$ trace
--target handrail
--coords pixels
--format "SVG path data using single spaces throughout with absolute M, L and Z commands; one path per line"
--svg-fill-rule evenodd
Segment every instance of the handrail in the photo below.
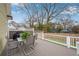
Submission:
M 79 38 L 79 37 L 76 37 L 70 36 L 70 38 Z

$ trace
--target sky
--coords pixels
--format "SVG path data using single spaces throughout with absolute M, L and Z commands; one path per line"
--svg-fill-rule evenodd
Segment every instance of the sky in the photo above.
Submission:
M 11 13 L 13 17 L 13 19 L 14 21 L 19 23 L 23 22 L 24 18 L 25 20 L 25 15 L 21 13 L 17 10 L 17 4 L 12 4 L 11 9 L 12 10 Z
M 27 15 L 23 12 L 23 13 L 18 11 L 20 10 L 20 9 L 16 7 L 20 5 L 16 4 L 12 4 L 11 7 L 11 13 L 13 17 L 13 20 L 18 23 L 21 23 L 25 21 L 23 20 L 25 20 Z M 73 15 L 70 17 L 74 20 L 79 22 L 79 4 L 69 4 L 67 10 L 65 10 L 61 13 L 64 14 L 68 14 Z M 64 4 L 58 4 L 58 7 L 63 6 L 61 5 L 66 5 Z M 59 8 L 59 9 L 60 9 L 61 8 Z

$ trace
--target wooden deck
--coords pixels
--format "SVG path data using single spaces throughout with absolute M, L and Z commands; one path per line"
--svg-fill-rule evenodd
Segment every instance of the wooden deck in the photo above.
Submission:
M 35 43 L 34 49 L 28 48 L 28 49 L 26 49 L 26 52 L 24 54 L 23 51 L 20 52 L 18 49 L 15 49 L 14 51 L 10 51 L 9 53 L 10 53 L 10 56 L 76 56 L 76 49 L 68 48 L 60 45 L 62 45 L 54 44 L 54 43 L 50 43 L 50 42 L 41 39 L 37 39 Z M 10 44 L 12 44 L 11 42 Z M 14 45 L 15 46 L 15 45 Z M 9 48 L 9 47 L 8 47 Z M 16 51 L 16 52 L 15 52 Z M 15 52 L 15 53 L 14 52 Z

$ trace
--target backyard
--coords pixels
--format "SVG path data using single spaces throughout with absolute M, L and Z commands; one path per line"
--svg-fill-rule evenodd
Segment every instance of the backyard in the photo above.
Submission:
M 22 50 L 20 51 L 22 54 L 22 51 L 23 50 L 25 52 L 21 55 L 27 55 L 27 51 L 31 49 L 28 48 L 28 50 L 26 48 L 31 45 L 32 45 L 34 46 L 29 48 L 35 49 L 31 51 L 33 51 L 33 54 L 31 53 L 30 55 L 56 55 L 54 54 L 59 55 L 59 54 L 62 55 L 74 55 L 77 48 L 76 43 L 77 41 L 75 40 L 79 39 L 79 22 L 77 18 L 77 20 L 73 17 L 71 16 L 78 13 L 77 11 L 79 10 L 75 7 L 74 7 L 75 6 L 79 6 L 75 4 L 73 4 L 74 5 L 74 6 L 72 6 L 72 4 L 58 4 L 53 3 L 52 5 L 52 3 L 36 4 L 37 3 L 33 4 L 29 3 L 30 4 L 25 4 L 21 3 L 23 4 L 14 4 L 10 5 L 12 6 L 12 13 L 14 20 L 9 23 L 9 28 L 12 29 L 14 28 L 10 27 L 11 26 L 13 26 L 15 29 L 15 31 L 13 30 L 11 30 L 15 32 L 21 30 L 19 31 L 29 31 L 28 27 L 29 28 L 33 29 L 32 30 L 32 34 L 28 39 L 27 37 L 27 42 L 25 39 L 26 39 L 26 35 L 24 35 L 28 33 L 23 33 L 22 32 L 23 36 L 19 36 L 19 39 L 24 39 L 23 41 L 26 41 L 26 42 L 24 46 L 23 44 L 22 47 L 24 47 L 23 49 L 21 47 Z M 14 38 L 16 37 L 13 38 L 9 38 L 12 39 L 18 39 L 18 37 Z M 16 16 L 20 19 L 18 19 L 14 16 Z M 65 52 L 63 53 L 59 52 L 61 51 Z M 72 48 L 76 48 L 75 49 L 71 49 Z M 63 54 L 65 53 L 67 52 L 67 54 Z M 11 33 L 12 37 L 13 37 L 14 33 L 13 36 Z M 8 44 L 10 45 L 13 43 Z M 14 43 L 13 46 L 15 46 Z M 67 47 L 64 47 L 65 45 Z M 48 47 L 49 49 L 49 50 L 47 49 Z M 52 50 L 53 48 L 54 50 L 54 51 Z M 56 52 L 57 50 L 58 52 L 58 53 Z M 69 50 L 70 52 L 70 53 L 68 52 Z M 36 41 L 35 39 L 36 36 Z M 18 10 L 18 14 L 17 12 Z M 72 13 L 72 15 L 70 14 Z M 16 34 L 15 36 L 17 36 Z M 62 46 L 63 44 L 64 46 Z M 8 48 L 10 48 L 9 46 Z M 67 48 L 71 48 L 69 49 Z M 10 33 L 9 34 L 10 36 Z M 53 43 L 50 43 L 51 42 Z M 48 50 L 45 50 L 46 49 Z
M 0 46 L 1 44 L 0 49 L 1 51 L 0 52 L 5 53 L 3 54 L 11 56 L 14 55 L 22 55 L 27 56 L 27 55 L 31 56 L 31 55 L 35 56 L 40 55 L 38 56 L 45 55 L 52 55 L 50 56 L 55 55 L 76 55 L 77 53 L 76 54 L 77 48 L 78 48 L 76 43 L 78 42 L 79 36 L 79 20 L 75 18 L 78 18 L 79 16 L 77 16 L 78 12 L 79 12 L 79 8 L 76 8 L 79 7 L 79 4 L 69 4 L 71 3 L 67 4 L 45 3 L 41 4 L 43 3 L 38 4 L 35 3 L 31 4 L 33 3 L 25 4 L 27 3 L 23 4 L 25 3 L 19 4 L 20 3 L 16 4 L 10 4 L 11 8 L 9 7 L 11 10 L 10 9 L 11 15 L 6 15 L 10 18 L 12 19 L 8 20 L 8 27 L 5 28 L 8 28 L 8 30 L 4 32 L 3 28 L 4 30 L 6 25 L 6 23 L 2 25 L 0 34 L 4 33 L 4 36 L 3 34 L 1 38 L 0 36 Z M 1 48 L 5 48 L 4 50 L 6 51 L 2 51 L 3 49 Z M 3 17 L 4 18 L 6 17 L 7 16 Z M 3 23 L 3 22 L 4 21 L 0 22 Z M 2 11 L 4 12 L 3 9 Z M 2 5 L 1 7 L 3 7 Z M 74 7 L 75 5 L 76 7 Z M 9 18 L 5 18 L 7 19 Z M 2 19 L 4 20 L 6 19 L 4 19 Z M 5 21 L 7 22 L 7 20 Z M 4 38 L 5 36 L 5 40 Z M 5 34 L 6 33 L 8 34 Z M 61 52 L 62 51 L 64 52 Z

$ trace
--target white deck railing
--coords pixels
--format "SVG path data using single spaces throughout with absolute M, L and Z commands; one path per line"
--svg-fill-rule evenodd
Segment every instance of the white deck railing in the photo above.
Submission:
M 77 48 L 76 44 L 77 45 L 76 43 L 79 38 L 79 37 L 67 36 L 66 35 L 67 39 L 66 38 L 67 42 L 67 46 L 68 48 L 72 47 Z
M 55 38 L 50 39 L 50 37 L 47 37 L 48 35 L 47 36 L 42 32 L 40 33 L 38 33 L 38 38 L 49 41 L 50 42 L 51 42 L 62 45 L 66 46 L 68 48 L 75 48 L 76 50 L 77 55 L 79 55 L 79 37 L 68 36 L 58 35 L 53 35 L 51 36 Z M 55 39 L 56 37 L 56 41 Z M 49 35 L 49 36 L 50 36 L 51 35 Z M 59 37 L 59 38 L 58 39 L 58 37 Z M 60 38 L 61 37 L 63 38 Z M 62 41 L 64 42 L 61 42 Z
M 68 47 L 68 48 L 72 47 L 73 48 L 77 48 L 77 44 L 76 43 L 79 38 L 79 37 L 68 36 L 60 35 L 52 35 L 53 38 L 49 41 L 55 42 L 59 44 L 62 44 Z M 50 38 L 49 36 L 48 38 L 43 35 L 46 35 L 42 32 L 40 33 L 38 33 L 38 38 L 40 38 L 45 40 L 49 40 Z M 53 39 L 54 37 L 54 41 Z M 56 37 L 56 41 L 55 39 Z M 58 38 L 57 39 L 57 37 L 58 37 Z M 60 38 L 61 38 L 61 39 L 60 40 Z M 61 42 L 62 41 L 64 42 Z

